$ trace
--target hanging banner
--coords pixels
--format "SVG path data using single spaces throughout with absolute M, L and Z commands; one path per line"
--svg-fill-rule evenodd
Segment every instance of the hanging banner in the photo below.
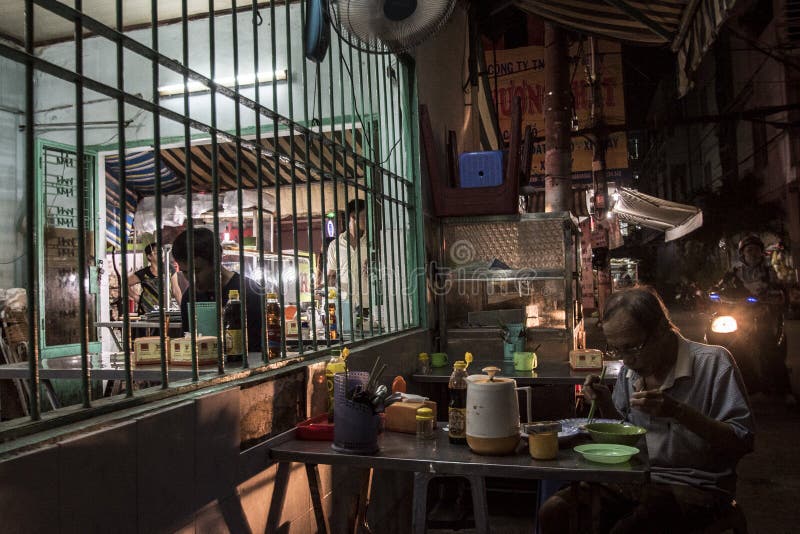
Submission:
M 529 46 L 518 48 L 486 52 L 488 77 L 498 110 L 498 117 L 503 139 L 508 143 L 511 120 L 511 109 L 514 96 L 521 96 L 523 119 L 523 130 L 528 125 L 532 126 L 534 136 L 544 136 L 545 74 L 544 46 Z M 619 43 L 597 40 L 596 66 L 601 78 L 602 110 L 607 125 L 620 125 L 625 123 L 621 52 Z M 591 62 L 588 44 L 574 43 L 570 50 L 572 89 L 579 129 L 590 126 L 591 102 L 591 92 L 585 80 L 585 66 Z M 590 141 L 583 137 L 574 137 L 572 141 L 572 177 L 590 181 L 594 147 Z M 606 169 L 621 174 L 619 170 L 628 168 L 627 136 L 623 131 L 609 135 L 606 150 Z M 532 181 L 541 180 L 544 174 L 545 142 L 539 142 L 533 146 Z

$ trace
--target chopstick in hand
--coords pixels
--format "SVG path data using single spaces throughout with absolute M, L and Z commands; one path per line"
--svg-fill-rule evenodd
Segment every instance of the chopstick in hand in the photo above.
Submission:
M 587 424 L 591 422 L 594 418 L 594 415 L 596 407 L 596 395 L 594 400 L 593 398 L 590 408 L 587 420 Z M 607 367 L 604 363 L 601 371 L 599 383 L 603 384 L 602 383 L 603 379 L 604 379 Z

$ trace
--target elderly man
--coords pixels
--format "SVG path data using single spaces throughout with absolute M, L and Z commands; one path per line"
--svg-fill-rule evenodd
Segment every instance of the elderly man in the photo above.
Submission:
M 728 505 L 734 495 L 738 460 L 753 449 L 754 425 L 749 403 L 739 371 L 729 353 L 722 347 L 702 345 L 685 339 L 671 321 L 662 300 L 651 289 L 638 287 L 613 294 L 606 303 L 604 327 L 609 354 L 624 360 L 613 394 L 593 375 L 586 377 L 584 396 L 595 400 L 603 417 L 623 419 L 648 430 L 646 437 L 651 466 L 651 482 L 644 486 L 598 485 L 602 513 L 601 532 L 686 532 L 700 529 L 714 520 L 718 512 Z M 562 490 L 542 505 L 539 516 L 543 533 L 567 531 L 572 503 L 569 490 Z M 577 498 L 588 500 L 588 487 L 584 487 Z

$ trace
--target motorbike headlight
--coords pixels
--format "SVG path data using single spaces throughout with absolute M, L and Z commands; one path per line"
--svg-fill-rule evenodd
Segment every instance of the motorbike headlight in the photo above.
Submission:
M 712 322 L 711 327 L 711 331 L 715 333 L 722 333 L 724 334 L 736 332 L 738 328 L 737 322 L 734 317 L 730 316 L 720 316 L 715 318 Z

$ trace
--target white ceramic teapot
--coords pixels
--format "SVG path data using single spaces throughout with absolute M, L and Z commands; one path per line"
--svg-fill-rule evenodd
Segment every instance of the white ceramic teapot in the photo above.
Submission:
M 489 455 L 501 455 L 513 453 L 520 441 L 520 423 L 519 408 L 516 391 L 521 390 L 525 391 L 528 418 L 531 413 L 531 387 L 516 388 L 516 380 L 508 378 L 499 378 L 494 375 L 501 370 L 495 366 L 482 369 L 487 374 L 467 376 L 466 415 L 466 437 L 468 446 L 475 453 Z

